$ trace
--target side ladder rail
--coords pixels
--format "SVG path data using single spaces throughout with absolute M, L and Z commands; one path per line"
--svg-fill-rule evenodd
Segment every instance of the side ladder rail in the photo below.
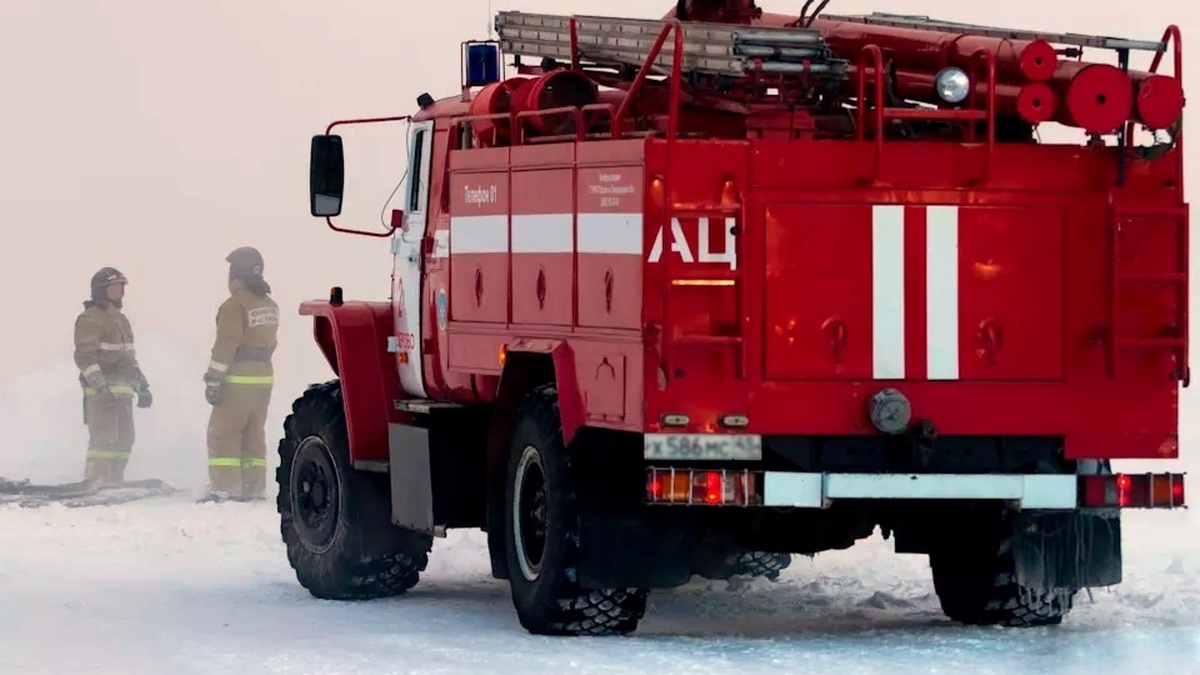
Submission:
M 1189 295 L 1188 283 L 1189 275 L 1188 251 L 1189 245 L 1189 213 L 1187 205 L 1163 207 L 1118 206 L 1113 207 L 1110 229 L 1111 283 L 1110 291 L 1108 368 L 1110 378 L 1116 378 L 1119 352 L 1124 348 L 1161 349 L 1171 350 L 1176 355 L 1178 371 L 1173 375 L 1187 387 L 1190 383 L 1188 311 Z M 1151 284 L 1172 286 L 1175 290 L 1175 337 L 1150 338 L 1142 337 L 1126 337 L 1122 332 L 1120 318 L 1120 293 L 1126 287 Z M 1133 274 L 1122 271 L 1121 258 L 1121 228 L 1125 221 L 1145 219 L 1155 222 L 1164 220 L 1175 229 L 1175 257 L 1173 269 L 1160 273 Z
M 662 261 L 665 280 L 663 319 L 663 359 L 670 379 L 674 376 L 670 369 L 675 351 L 679 348 L 702 349 L 733 349 L 736 353 L 736 370 L 738 379 L 746 378 L 746 353 L 744 316 L 746 304 L 742 265 L 727 271 L 676 272 L 671 264 L 674 235 L 670 224 L 673 219 L 690 219 L 719 218 L 724 228 L 725 218 L 742 216 L 742 204 L 692 205 L 677 204 L 671 206 L 664 228 Z M 696 287 L 732 287 L 735 301 L 736 329 L 732 335 L 694 334 L 675 336 L 675 327 L 671 317 L 674 313 L 674 294 L 678 289 Z M 744 259 L 741 242 L 744 238 L 740 233 L 734 236 L 737 258 Z

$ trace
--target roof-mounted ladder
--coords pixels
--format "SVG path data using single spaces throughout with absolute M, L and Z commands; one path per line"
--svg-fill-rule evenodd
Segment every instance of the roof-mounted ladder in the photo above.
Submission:
M 739 78 L 757 73 L 796 75 L 808 74 L 821 79 L 843 79 L 848 73 L 847 61 L 835 58 L 827 47 L 821 33 L 814 29 L 746 26 L 685 21 L 682 71 Z M 495 24 L 502 50 L 511 54 L 554 59 L 561 63 L 573 63 L 573 57 L 601 67 L 638 69 L 644 65 L 663 27 L 663 21 L 623 18 L 538 14 L 510 11 L 498 12 Z M 667 40 L 653 63 L 654 71 L 662 75 L 669 75 L 675 46 Z
M 979 25 L 939 20 L 927 16 L 907 15 L 875 12 L 868 15 L 821 15 L 821 20 L 852 22 L 875 25 L 956 33 L 966 33 L 986 37 L 1017 40 L 1044 40 L 1048 43 L 1118 50 L 1136 50 L 1156 52 L 1166 52 L 1167 41 L 1145 41 L 1103 36 L 1069 33 L 1055 33 Z

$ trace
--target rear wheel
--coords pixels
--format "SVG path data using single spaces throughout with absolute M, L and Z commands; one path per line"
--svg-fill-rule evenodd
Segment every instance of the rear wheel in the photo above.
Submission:
M 787 553 L 743 550 L 726 554 L 725 558 L 719 568 L 703 576 L 710 579 L 729 579 L 740 576 L 749 577 L 763 577 L 770 580 L 777 580 L 782 570 L 787 568 L 791 562 L 791 555 Z
M 387 475 L 357 471 L 351 466 L 344 413 L 338 381 L 312 386 L 293 405 L 293 412 L 284 423 L 285 434 L 279 445 L 280 465 L 275 476 L 279 487 L 277 509 L 281 518 L 281 535 L 287 547 L 287 556 L 300 584 L 314 596 L 323 599 L 369 599 L 399 595 L 415 585 L 428 560 L 433 537 L 394 526 L 390 519 L 390 493 Z
M 965 624 L 1028 627 L 1060 624 L 1071 609 L 1076 590 L 1062 591 L 1022 587 L 1017 584 L 1015 560 L 1012 551 L 1012 525 L 1009 519 L 993 512 L 982 512 L 967 525 L 952 528 L 955 535 L 937 541 L 930 553 L 930 561 L 935 589 L 946 617 Z
M 521 625 L 531 633 L 547 635 L 593 635 L 632 633 L 644 613 L 648 592 L 644 589 L 581 589 L 578 580 L 579 521 L 576 506 L 575 480 L 568 451 L 564 448 L 556 390 L 550 385 L 532 391 L 519 414 L 510 450 L 505 503 L 506 545 L 512 598 Z

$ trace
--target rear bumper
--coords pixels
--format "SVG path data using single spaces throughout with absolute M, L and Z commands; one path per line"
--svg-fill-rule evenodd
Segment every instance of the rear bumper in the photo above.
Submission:
M 826 474 L 779 472 L 763 472 L 763 506 L 806 508 L 823 508 L 835 499 L 978 499 L 1011 501 L 1023 509 L 1070 509 L 1078 506 L 1077 477 L 1072 475 L 950 475 L 922 474 L 893 475 L 883 474 Z

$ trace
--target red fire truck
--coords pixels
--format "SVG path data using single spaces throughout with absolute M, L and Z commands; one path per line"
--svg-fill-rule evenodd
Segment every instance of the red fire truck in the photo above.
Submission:
M 808 0 L 800 17 L 766 14 L 750 0 L 683 0 L 661 20 L 498 12 L 494 40 L 464 42 L 461 93 L 438 100 L 424 93 L 414 115 L 336 121 L 311 141 L 310 207 L 334 229 L 390 238 L 393 261 L 391 301 L 346 300 L 336 285 L 328 298 L 301 304 L 336 380 L 312 386 L 294 403 L 280 446 L 278 510 L 289 559 L 300 583 L 318 598 L 374 598 L 401 594 L 419 581 L 435 539 L 453 527 L 485 530 L 493 577 L 509 581 L 518 619 L 533 634 L 631 633 L 644 615 L 648 593 L 702 576 L 774 572 L 793 555 L 848 548 L 878 530 L 902 553 L 927 554 L 944 614 L 965 623 L 1029 626 L 1061 623 L 1078 590 L 1121 582 L 1120 510 L 1184 505 L 1181 473 L 1121 474 L 1111 460 L 1177 458 L 1177 393 L 1188 384 L 1187 208 L 1183 193 L 1181 51 L 1175 26 L 1156 42 L 978 26 L 900 15 L 831 16 Z M 407 181 L 387 232 L 341 229 L 345 156 L 337 127 L 387 122 L 407 124 Z M 1038 132 L 1051 122 L 1080 132 L 1081 142 L 1046 143 Z M 1116 64 L 1083 60 L 1084 51 L 1115 57 Z M 1147 55 L 1147 70 L 1131 69 L 1131 54 Z M 1168 54 L 1175 72 L 1158 72 Z

